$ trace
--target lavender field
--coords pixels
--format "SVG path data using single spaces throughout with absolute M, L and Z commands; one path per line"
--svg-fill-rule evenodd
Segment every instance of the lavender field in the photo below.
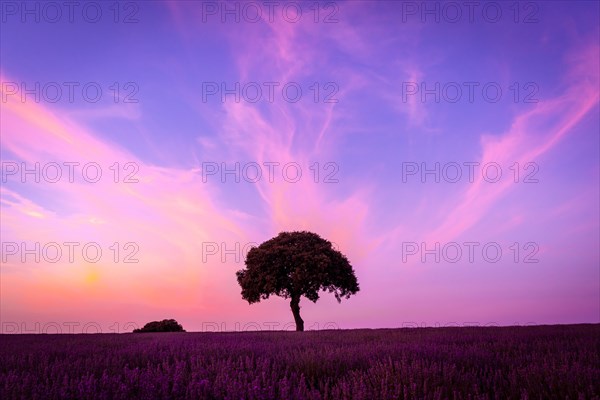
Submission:
M 600 399 L 600 324 L 554 326 L 466 328 L 435 328 L 290 332 L 176 333 L 70 335 L 2 335 L 0 345 L 0 399 L 170 399 L 187 398 L 210 399 L 578 399 Z

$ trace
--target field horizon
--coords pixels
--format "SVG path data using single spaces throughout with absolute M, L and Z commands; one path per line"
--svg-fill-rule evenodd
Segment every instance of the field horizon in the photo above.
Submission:
M 530 398 L 599 399 L 600 393 L 600 324 L 583 324 L 494 327 L 447 327 L 361 329 L 306 331 L 188 332 L 159 332 L 132 334 L 5 334 L 0 342 L 0 391 L 3 399 L 21 398 L 160 399 L 194 398 L 203 399 L 430 399 L 462 398 L 483 399 L 526 399 Z
M 460 325 L 452 325 L 448 324 L 444 325 L 416 325 L 392 327 L 377 327 L 371 328 L 367 327 L 351 328 L 305 329 L 307 330 L 299 332 L 292 329 L 257 329 L 235 330 L 221 330 L 217 331 L 205 330 L 186 330 L 182 332 L 135 332 L 131 331 L 115 332 L 92 332 L 86 333 L 82 332 L 64 333 L 45 332 L 29 333 L 24 333 L 0 332 L 0 336 L 10 336 L 14 335 L 19 336 L 56 335 L 119 335 L 136 333 L 137 334 L 192 334 L 200 333 L 205 334 L 228 333 L 253 333 L 262 332 L 266 333 L 273 332 L 277 333 L 284 332 L 292 332 L 300 334 L 307 332 L 345 332 L 368 331 L 392 331 L 397 330 L 458 329 L 483 328 L 523 328 L 546 327 L 566 327 L 589 326 L 600 326 L 600 323 L 592 322 L 580 322 L 576 323 L 557 323 L 535 324 L 522 324 L 500 325 L 502 324 L 470 325 L 466 324 Z

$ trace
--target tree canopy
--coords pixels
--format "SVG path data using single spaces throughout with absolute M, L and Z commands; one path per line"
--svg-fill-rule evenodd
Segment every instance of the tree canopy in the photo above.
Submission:
M 326 291 L 334 294 L 339 303 L 342 298 L 348 298 L 359 291 L 359 286 L 353 269 L 347 258 L 340 252 L 333 248 L 332 244 L 315 233 L 304 231 L 294 232 L 284 232 L 256 247 L 250 248 L 245 261 L 246 269 L 236 272 L 237 280 L 242 289 L 242 298 L 246 300 L 251 304 L 274 295 L 292 299 L 290 303 L 296 324 L 296 330 L 303 330 L 303 321 L 300 317 L 299 310 L 299 303 L 301 295 L 314 302 L 319 299 L 319 292 Z

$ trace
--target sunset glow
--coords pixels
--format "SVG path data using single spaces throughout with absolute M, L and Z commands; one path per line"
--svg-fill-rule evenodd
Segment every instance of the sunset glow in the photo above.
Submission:
M 361 291 L 339 304 L 328 292 L 315 304 L 302 298 L 302 312 L 307 329 L 421 326 L 600 323 L 600 83 L 599 2 L 516 2 L 518 13 L 505 2 L 496 2 L 503 12 L 497 21 L 476 8 L 471 22 L 466 8 L 454 23 L 454 11 L 444 8 L 422 15 L 421 2 L 381 1 L 299 2 L 301 11 L 280 5 L 270 19 L 264 2 L 121 2 L 118 15 L 104 2 L 99 22 L 91 23 L 76 9 L 71 23 L 65 10 L 57 24 L 40 8 L 39 21 L 3 5 L 1 35 L 1 221 L 2 261 L 0 275 L 2 333 L 54 331 L 130 331 L 148 321 L 173 317 L 189 331 L 240 330 L 252 323 L 264 329 L 286 329 L 291 320 L 288 301 L 275 297 L 251 306 L 241 298 L 235 272 L 243 268 L 246 251 L 284 231 L 309 230 L 332 242 L 352 262 Z

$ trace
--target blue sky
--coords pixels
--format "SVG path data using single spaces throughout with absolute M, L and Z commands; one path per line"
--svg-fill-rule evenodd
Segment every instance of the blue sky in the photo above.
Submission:
M 277 299 L 251 306 L 242 301 L 234 274 L 244 261 L 206 253 L 206 243 L 224 244 L 226 249 L 267 240 L 281 231 L 312 230 L 335 243 L 354 265 L 361 287 L 359 294 L 341 305 L 326 296 L 315 305 L 303 300 L 305 320 L 319 323 L 333 321 L 340 327 L 392 327 L 415 321 L 426 324 L 478 322 L 484 324 L 599 322 L 599 213 L 598 2 L 482 2 L 469 22 L 467 2 L 456 2 L 463 16 L 452 23 L 448 3 L 429 2 L 441 12 L 421 17 L 420 2 L 281 2 L 291 15 L 276 9 L 273 20 L 247 21 L 242 2 L 121 2 L 117 23 L 109 3 L 96 3 L 103 12 L 97 23 L 91 23 L 77 10 L 71 23 L 65 11 L 55 24 L 38 2 L 40 21 L 5 6 L 2 10 L 1 66 L 2 86 L 2 271 L 2 320 L 29 324 L 90 319 L 90 311 L 102 325 L 174 316 L 189 330 L 200 330 L 205 322 L 289 321 L 288 305 Z M 106 256 L 94 264 L 83 259 L 50 263 L 22 257 L 9 243 L 60 243 L 71 240 L 100 243 Z M 473 264 L 463 257 L 456 263 L 411 254 L 403 263 L 408 243 L 425 243 L 425 249 L 454 243 L 498 243 L 504 254 L 499 262 L 489 262 L 479 252 Z M 10 168 L 39 164 L 93 161 L 102 167 L 103 180 L 91 184 L 83 179 L 35 182 Z M 407 167 L 434 168 L 461 166 L 462 177 L 457 183 L 418 174 L 402 177 Z M 109 258 L 113 242 L 137 244 L 139 263 L 129 264 Z M 240 183 L 232 175 L 208 174 L 208 164 L 240 169 Z M 87 85 L 103 89 L 97 102 L 87 101 L 81 89 Z M 282 87 L 302 88 L 300 101 L 285 101 Z M 58 102 L 42 89 L 54 81 L 64 90 Z M 491 165 L 490 175 L 482 176 L 479 166 L 470 182 L 466 165 Z M 281 173 L 285 164 L 303 172 L 296 183 Z M 240 102 L 228 94 L 222 102 L 221 84 L 230 89 L 240 86 Z M 256 164 L 263 175 L 257 183 L 244 178 Z M 219 8 L 240 9 L 239 23 Z M 40 102 L 21 90 L 34 88 L 40 86 Z M 487 182 L 497 165 L 503 173 L 498 182 Z M 75 82 L 74 100 L 69 102 L 66 82 Z M 276 166 L 274 182 L 267 181 L 268 165 Z M 123 183 L 124 176 L 133 170 L 137 183 Z M 119 162 L 119 183 L 112 180 L 114 162 Z M 296 5 L 303 10 L 297 22 L 290 22 Z M 434 89 L 439 84 L 439 92 L 420 97 L 422 88 Z M 257 86 L 263 89 L 260 101 L 250 101 Z M 490 22 L 490 13 L 500 7 L 498 22 Z M 268 85 L 275 85 L 273 102 L 267 99 Z M 461 88 L 461 99 L 453 101 L 456 88 Z M 536 263 L 523 262 L 531 251 Z M 124 23 L 129 12 L 138 22 Z M 332 11 L 336 22 L 323 23 Z M 267 15 L 262 1 L 253 4 Z M 317 23 L 314 18 L 315 3 L 320 11 Z M 213 85 L 218 93 L 202 92 Z M 503 93 L 493 102 L 498 87 Z

